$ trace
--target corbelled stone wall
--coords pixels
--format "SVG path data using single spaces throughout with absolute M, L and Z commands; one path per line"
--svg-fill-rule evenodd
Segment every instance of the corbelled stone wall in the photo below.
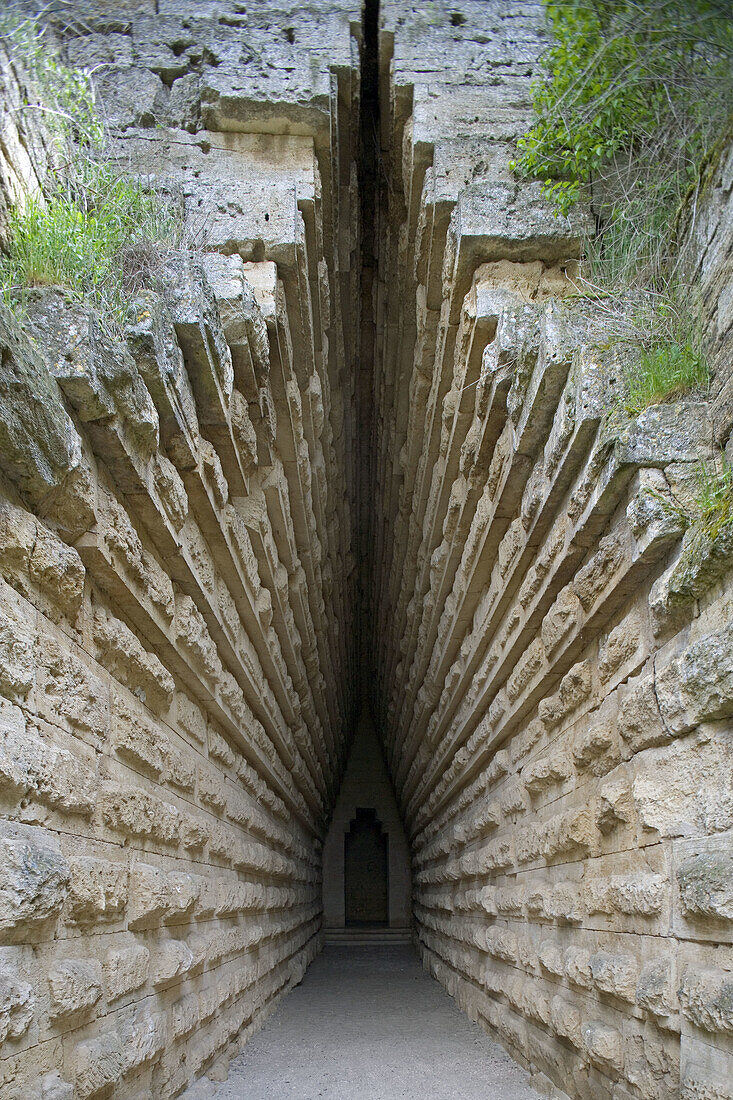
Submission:
M 165 14 L 153 4 L 63 4 L 45 13 L 70 64 L 95 70 L 101 108 L 111 125 L 113 153 L 127 169 L 156 171 L 186 204 L 192 243 L 206 242 L 206 250 L 167 255 L 153 291 L 133 298 L 124 339 L 111 339 L 91 312 L 50 289 L 33 292 L 23 317 L 0 317 L 0 576 L 0 694 L 0 1096 L 5 1100 L 175 1096 L 204 1071 L 222 1077 L 229 1057 L 300 977 L 320 946 L 322 842 L 347 752 L 344 733 L 353 708 L 353 570 L 349 514 L 354 342 L 351 309 L 359 294 L 353 219 L 358 47 L 349 29 L 360 13 L 327 3 L 322 10 L 244 17 L 231 5 L 189 3 Z M 3 120 L 3 179 L 19 180 L 12 202 L 43 184 L 43 143 L 28 141 L 11 62 L 3 77 L 14 96 Z M 286 100 L 280 116 L 266 97 Z
M 530 121 L 530 83 L 544 37 L 539 5 L 459 3 L 450 8 L 382 0 L 382 147 L 392 184 L 382 192 L 374 478 L 372 594 L 379 713 L 391 768 L 412 846 L 416 930 L 424 962 L 471 1016 L 491 1028 L 549 1091 L 611 1100 L 731 1097 L 733 878 L 733 673 L 729 535 L 714 544 L 689 532 L 663 499 L 694 489 L 697 463 L 730 434 L 731 182 L 729 154 L 712 165 L 700 204 L 686 219 L 688 273 L 701 287 L 714 359 L 713 404 L 697 398 L 651 408 L 626 423 L 607 418 L 622 378 L 610 309 L 575 292 L 579 224 L 554 217 L 541 202 L 538 184 L 516 182 L 508 168 L 514 142 Z
M 47 288 L 32 294 L 24 317 L 0 316 L 0 1100 L 175 1097 L 204 1072 L 216 1077 L 320 949 L 322 850 L 360 705 L 370 703 L 411 848 L 414 928 L 424 962 L 469 1013 L 494 1031 L 548 1093 L 608 1100 L 731 1100 L 733 662 L 729 544 L 698 537 L 665 500 L 689 493 L 699 461 L 730 436 L 731 157 L 712 163 L 700 206 L 682 227 L 688 265 L 702 289 L 716 368 L 711 396 L 653 407 L 627 423 L 605 416 L 621 387 L 621 362 L 604 302 L 578 295 L 575 278 L 587 213 L 558 220 L 532 184 L 517 183 L 507 165 L 530 116 L 530 86 L 546 37 L 540 3 L 382 1 L 381 8 L 338 0 L 244 5 L 190 0 L 75 0 L 42 9 L 69 63 L 93 70 L 116 161 L 183 202 L 190 246 L 165 256 L 154 291 L 134 296 L 124 339 L 111 339 L 91 312 Z M 52 148 L 22 111 L 13 63 L 0 58 L 8 108 L 0 118 L 0 212 L 42 186 Z

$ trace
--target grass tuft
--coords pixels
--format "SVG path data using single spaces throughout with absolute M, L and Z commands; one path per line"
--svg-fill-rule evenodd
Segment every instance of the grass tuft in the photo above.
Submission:
M 24 209 L 14 211 L 11 218 L 8 253 L 0 261 L 0 276 L 6 301 L 21 306 L 27 287 L 56 286 L 78 299 L 90 299 L 101 312 L 113 321 L 120 321 L 124 313 L 126 294 L 142 285 L 150 285 L 162 252 L 177 243 L 178 226 L 174 211 L 144 189 L 137 181 L 118 175 L 109 165 L 87 164 L 82 180 L 68 186 L 60 186 L 47 200 L 29 199 Z
M 631 361 L 625 369 L 626 395 L 624 406 L 628 415 L 635 416 L 651 405 L 672 401 L 692 392 L 706 388 L 709 381 L 709 371 L 706 357 L 689 342 L 666 341 L 643 350 L 635 361 Z
M 701 462 L 696 471 L 697 486 L 692 501 L 692 512 L 698 527 L 709 538 L 713 540 L 729 529 L 733 527 L 733 468 L 724 456 L 720 455 L 717 459 L 707 462 Z
M 57 286 L 74 298 L 89 300 L 98 310 L 102 321 L 117 329 L 124 316 L 126 300 L 132 292 L 154 284 L 164 251 L 183 242 L 181 209 L 105 162 L 106 135 L 94 102 L 94 90 L 88 73 L 63 65 L 43 29 L 33 20 L 11 14 L 0 17 L 0 38 L 28 87 L 28 109 L 41 112 L 45 127 L 56 148 L 61 168 L 50 167 L 43 194 L 25 197 L 10 215 L 9 242 L 0 261 L 0 292 L 10 307 L 22 307 L 28 287 Z

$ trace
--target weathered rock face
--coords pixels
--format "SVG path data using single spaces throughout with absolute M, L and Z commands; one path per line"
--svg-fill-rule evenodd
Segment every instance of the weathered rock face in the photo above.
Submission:
M 689 241 L 716 338 L 715 417 L 701 399 L 651 408 L 624 426 L 603 419 L 619 387 L 619 362 L 597 303 L 571 295 L 583 221 L 555 219 L 533 184 L 517 184 L 508 168 L 514 138 L 527 127 L 531 81 L 546 37 L 539 5 L 473 0 L 454 5 L 382 0 L 379 28 L 349 0 L 243 6 L 183 0 L 43 5 L 70 63 L 94 69 L 119 162 L 183 196 L 189 228 L 204 249 L 166 257 L 157 288 L 134 299 L 124 341 L 105 338 L 92 316 L 51 289 L 34 293 L 22 325 L 3 310 L 0 330 L 0 1098 L 173 1097 L 240 1048 L 320 949 L 322 848 L 360 702 L 367 699 L 381 737 L 412 854 L 414 928 L 426 967 L 542 1081 L 574 1097 L 719 1100 L 730 1095 L 733 783 L 730 547 L 720 544 L 693 558 L 666 493 L 684 483 L 720 428 L 727 399 L 729 164 L 723 157 Z M 43 181 L 43 147 L 17 137 L 3 141 L 0 184 L 7 204 Z
M 470 1015 L 496 1031 L 520 1061 L 573 1097 L 728 1097 L 733 1072 L 724 1016 L 732 967 L 730 897 L 733 810 L 730 656 L 730 550 L 722 545 L 680 555 L 681 524 L 662 497 L 688 478 L 716 432 L 724 445 L 731 425 L 723 417 L 730 372 L 730 167 L 725 155 L 715 170 L 687 245 L 690 269 L 700 279 L 716 357 L 715 405 L 690 401 L 651 408 L 623 427 L 604 423 L 620 374 L 601 312 L 593 302 L 568 297 L 578 250 L 576 226 L 547 215 L 532 184 L 518 186 L 507 169 L 511 140 L 527 126 L 529 82 L 543 36 L 534 5 L 463 4 L 457 16 L 416 5 L 383 3 L 383 86 L 381 142 L 392 185 L 382 194 L 376 350 L 371 615 L 379 689 L 374 698 L 412 848 L 415 919 L 423 960 Z

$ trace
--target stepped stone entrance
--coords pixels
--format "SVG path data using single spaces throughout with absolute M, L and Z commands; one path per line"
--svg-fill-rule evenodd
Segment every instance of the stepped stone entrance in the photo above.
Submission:
M 409 930 L 411 923 L 411 881 L 409 853 L 403 827 L 374 726 L 365 710 L 359 720 L 352 738 L 347 765 L 325 842 L 323 856 L 323 890 L 324 924 L 328 934 L 338 929 L 371 925 L 383 925 L 394 930 Z
M 733 594 L 730 528 L 701 538 L 680 511 L 714 446 L 733 448 L 732 151 L 722 145 L 694 210 L 682 211 L 677 231 L 685 269 L 700 296 L 714 373 L 710 392 L 650 407 L 635 417 L 623 412 L 621 354 L 604 300 L 578 291 L 578 263 L 593 209 L 557 218 L 535 182 L 516 179 L 510 166 L 517 139 L 531 123 L 531 87 L 549 32 L 535 0 L 73 0 L 27 0 L 68 66 L 92 73 L 114 164 L 177 202 L 188 246 L 162 253 L 150 286 L 131 289 L 124 318 L 113 325 L 54 287 L 34 287 L 21 316 L 0 300 L 0 1100 L 167 1100 L 207 1096 L 331 939 L 411 940 L 425 969 L 529 1074 L 543 1096 L 601 1100 L 730 1100 L 732 1075 Z M 0 38 L 0 241 L 8 236 L 8 210 L 51 184 L 55 148 L 4 34 Z M 367 895 L 350 826 L 372 810 L 384 839 L 387 889 Z M 363 1006 L 333 1013 L 358 1055 Z M 494 1088 L 491 1061 L 473 1066 L 477 1095 Z M 383 982 L 366 982 L 377 1036 Z M 346 928 L 357 912 L 388 921 L 378 930 Z
M 389 925 L 388 885 L 388 836 L 384 833 L 373 809 L 357 808 L 356 814 L 345 837 L 344 867 L 345 923 L 347 927 L 378 925 Z

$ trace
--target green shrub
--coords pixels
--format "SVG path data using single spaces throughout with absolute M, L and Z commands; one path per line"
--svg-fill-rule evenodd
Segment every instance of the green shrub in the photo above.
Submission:
M 695 179 L 706 152 L 719 136 L 733 103 L 733 24 L 728 3 L 713 0 L 546 0 L 546 12 L 555 39 L 543 59 L 545 74 L 534 86 L 535 123 L 519 142 L 514 168 L 521 176 L 541 179 L 559 214 L 566 214 L 587 184 L 593 183 L 603 206 L 600 245 L 595 251 L 597 277 L 629 284 L 653 283 L 664 267 L 671 238 L 670 228 L 677 208 Z
M 178 242 L 182 227 L 178 209 L 104 161 L 105 135 L 94 101 L 93 87 L 88 74 L 62 65 L 44 31 L 32 20 L 6 15 L 0 19 L 0 36 L 29 91 L 27 109 L 42 112 L 47 131 L 62 155 L 58 159 L 59 167 L 52 166 L 42 195 L 28 197 L 11 213 L 7 251 L 0 259 L 0 284 L 4 298 L 10 305 L 21 306 L 26 288 L 50 285 L 60 287 L 72 296 L 92 300 L 104 321 L 115 325 L 123 317 L 126 295 L 154 279 L 162 251 Z
M 0 271 L 6 300 L 22 303 L 24 288 L 46 285 L 59 286 L 77 298 L 90 298 L 99 309 L 113 320 L 122 315 L 126 293 L 150 279 L 158 253 L 176 242 L 178 226 L 173 211 L 135 181 L 120 175 L 105 164 L 87 164 L 81 180 L 66 188 L 61 187 L 46 200 L 29 199 L 23 210 L 16 210 L 11 217 L 11 237 L 7 255 L 0 260 Z

